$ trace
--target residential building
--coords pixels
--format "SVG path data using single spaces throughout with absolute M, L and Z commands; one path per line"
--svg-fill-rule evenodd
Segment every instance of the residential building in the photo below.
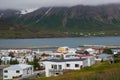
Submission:
M 64 58 L 65 59 L 79 59 L 80 57 L 76 55 L 78 54 L 69 53 L 67 54 L 63 54 Z
M 43 63 L 45 66 L 45 76 L 48 77 L 54 75 L 64 74 L 63 73 L 63 71 L 66 70 L 79 70 L 88 65 L 88 63 L 87 59 L 83 58 L 85 59 L 53 59 L 44 61 Z
M 0 65 L 0 79 L 2 79 L 3 75 L 3 69 L 9 66 L 7 65 Z
M 69 48 L 70 47 L 59 47 L 57 50 L 57 52 L 63 53 L 67 53 Z
M 85 59 L 83 58 L 87 59 L 88 63 L 87 67 L 88 66 L 93 66 L 91 65 L 95 64 L 95 57 L 93 56 L 85 56 L 80 58 Z
M 4 80 L 9 79 L 11 79 L 24 76 L 31 75 L 33 72 L 33 66 L 32 65 L 22 64 L 18 64 L 16 65 L 12 65 L 9 67 L 3 69 L 3 78 Z
M 97 61 L 106 61 L 113 57 L 113 55 L 111 54 L 100 54 L 96 55 L 95 61 L 96 60 Z

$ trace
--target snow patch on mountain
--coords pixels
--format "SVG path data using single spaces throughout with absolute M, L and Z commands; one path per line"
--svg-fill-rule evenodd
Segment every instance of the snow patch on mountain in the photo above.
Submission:
M 20 14 L 20 11 L 18 11 L 14 14 Z
M 29 9 L 21 10 L 21 14 L 27 14 L 33 12 L 39 8 L 31 8 L 33 9 Z
M 52 7 L 48 9 L 45 13 L 46 14 L 48 14 L 52 9 Z

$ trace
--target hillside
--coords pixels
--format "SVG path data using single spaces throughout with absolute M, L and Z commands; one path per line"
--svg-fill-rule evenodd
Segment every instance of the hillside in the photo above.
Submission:
M 120 65 L 120 59 L 118 59 L 117 62 L 118 63 L 110 64 L 107 62 L 98 63 L 90 67 L 88 67 L 82 70 L 73 71 L 65 73 L 63 74 L 65 75 L 55 76 L 49 77 L 45 77 L 41 76 L 41 77 L 34 80 L 120 80 L 120 75 L 119 77 L 120 71 L 119 73 L 120 67 L 119 69 Z
M 23 19 L 21 23 L 22 23 L 28 26 L 32 26 L 33 25 L 42 28 L 50 29 L 54 30 L 73 30 L 77 31 L 86 30 L 111 30 L 120 28 L 119 26 L 120 22 L 120 5 L 110 5 L 94 6 L 84 6 L 78 5 L 80 6 L 74 6 L 69 8 L 65 7 L 59 7 L 45 8 L 41 8 L 38 10 L 29 14 L 24 15 L 22 19 Z M 28 22 L 29 20 L 29 24 Z
M 119 33 L 120 27 L 120 4 L 110 4 L 106 5 L 90 6 L 79 5 L 71 7 L 46 7 L 37 9 L 28 13 L 24 11 L 24 15 L 21 10 L 0 10 L 0 30 L 2 27 L 2 32 L 4 29 L 11 32 L 15 32 L 16 35 L 16 29 L 20 34 L 23 32 L 27 32 L 23 34 L 25 35 L 23 36 L 19 35 L 16 37 L 21 38 L 41 37 L 48 36 L 48 37 L 73 36 L 83 36 L 88 35 L 90 33 L 91 36 L 95 36 L 114 35 L 120 35 L 120 31 Z M 14 29 L 10 29 L 11 25 Z M 36 32 L 40 34 L 36 34 L 33 32 Z M 22 31 L 20 30 L 19 32 L 19 29 L 22 29 Z M 38 36 L 33 36 L 35 35 L 40 35 Z M 2 38 L 3 36 L 4 35 L 0 36 Z M 12 36 L 8 36 L 9 38 Z M 7 28 L 5 27 L 6 25 L 7 27 Z M 4 20 L 4 24 L 3 22 Z M 17 29 L 16 27 L 17 25 Z M 34 35 L 31 35 L 32 34 Z M 85 35 L 82 35 L 83 34 Z M 13 37 L 14 39 L 14 36 Z

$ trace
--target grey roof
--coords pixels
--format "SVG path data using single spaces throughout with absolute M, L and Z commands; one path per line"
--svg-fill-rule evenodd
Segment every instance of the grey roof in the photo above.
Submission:
M 83 61 L 87 59 L 85 58 L 83 59 L 54 59 L 46 60 L 44 61 L 56 62 L 68 62 L 71 61 L 69 62 L 76 61 Z
M 32 65 L 22 64 L 18 64 L 16 65 L 12 65 L 9 67 L 5 68 L 6 71 L 6 69 L 11 70 L 20 70 L 25 69 L 29 67 L 32 67 Z
M 103 57 L 108 57 L 113 55 L 111 54 L 100 54 L 96 56 Z

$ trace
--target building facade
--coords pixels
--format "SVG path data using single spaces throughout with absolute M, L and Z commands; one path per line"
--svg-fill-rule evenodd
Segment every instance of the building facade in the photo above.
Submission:
M 60 60 L 50 59 L 52 60 L 47 60 L 43 62 L 45 66 L 45 73 L 46 77 L 48 77 L 54 75 L 58 75 L 63 74 L 63 71 L 66 70 L 79 70 L 87 66 L 88 64 L 88 60 L 86 59 L 74 59 Z
M 13 65 L 9 67 L 3 69 L 3 80 L 16 78 L 24 76 L 31 75 L 33 72 L 33 66 L 32 65 L 22 64 L 16 64 L 18 65 Z

